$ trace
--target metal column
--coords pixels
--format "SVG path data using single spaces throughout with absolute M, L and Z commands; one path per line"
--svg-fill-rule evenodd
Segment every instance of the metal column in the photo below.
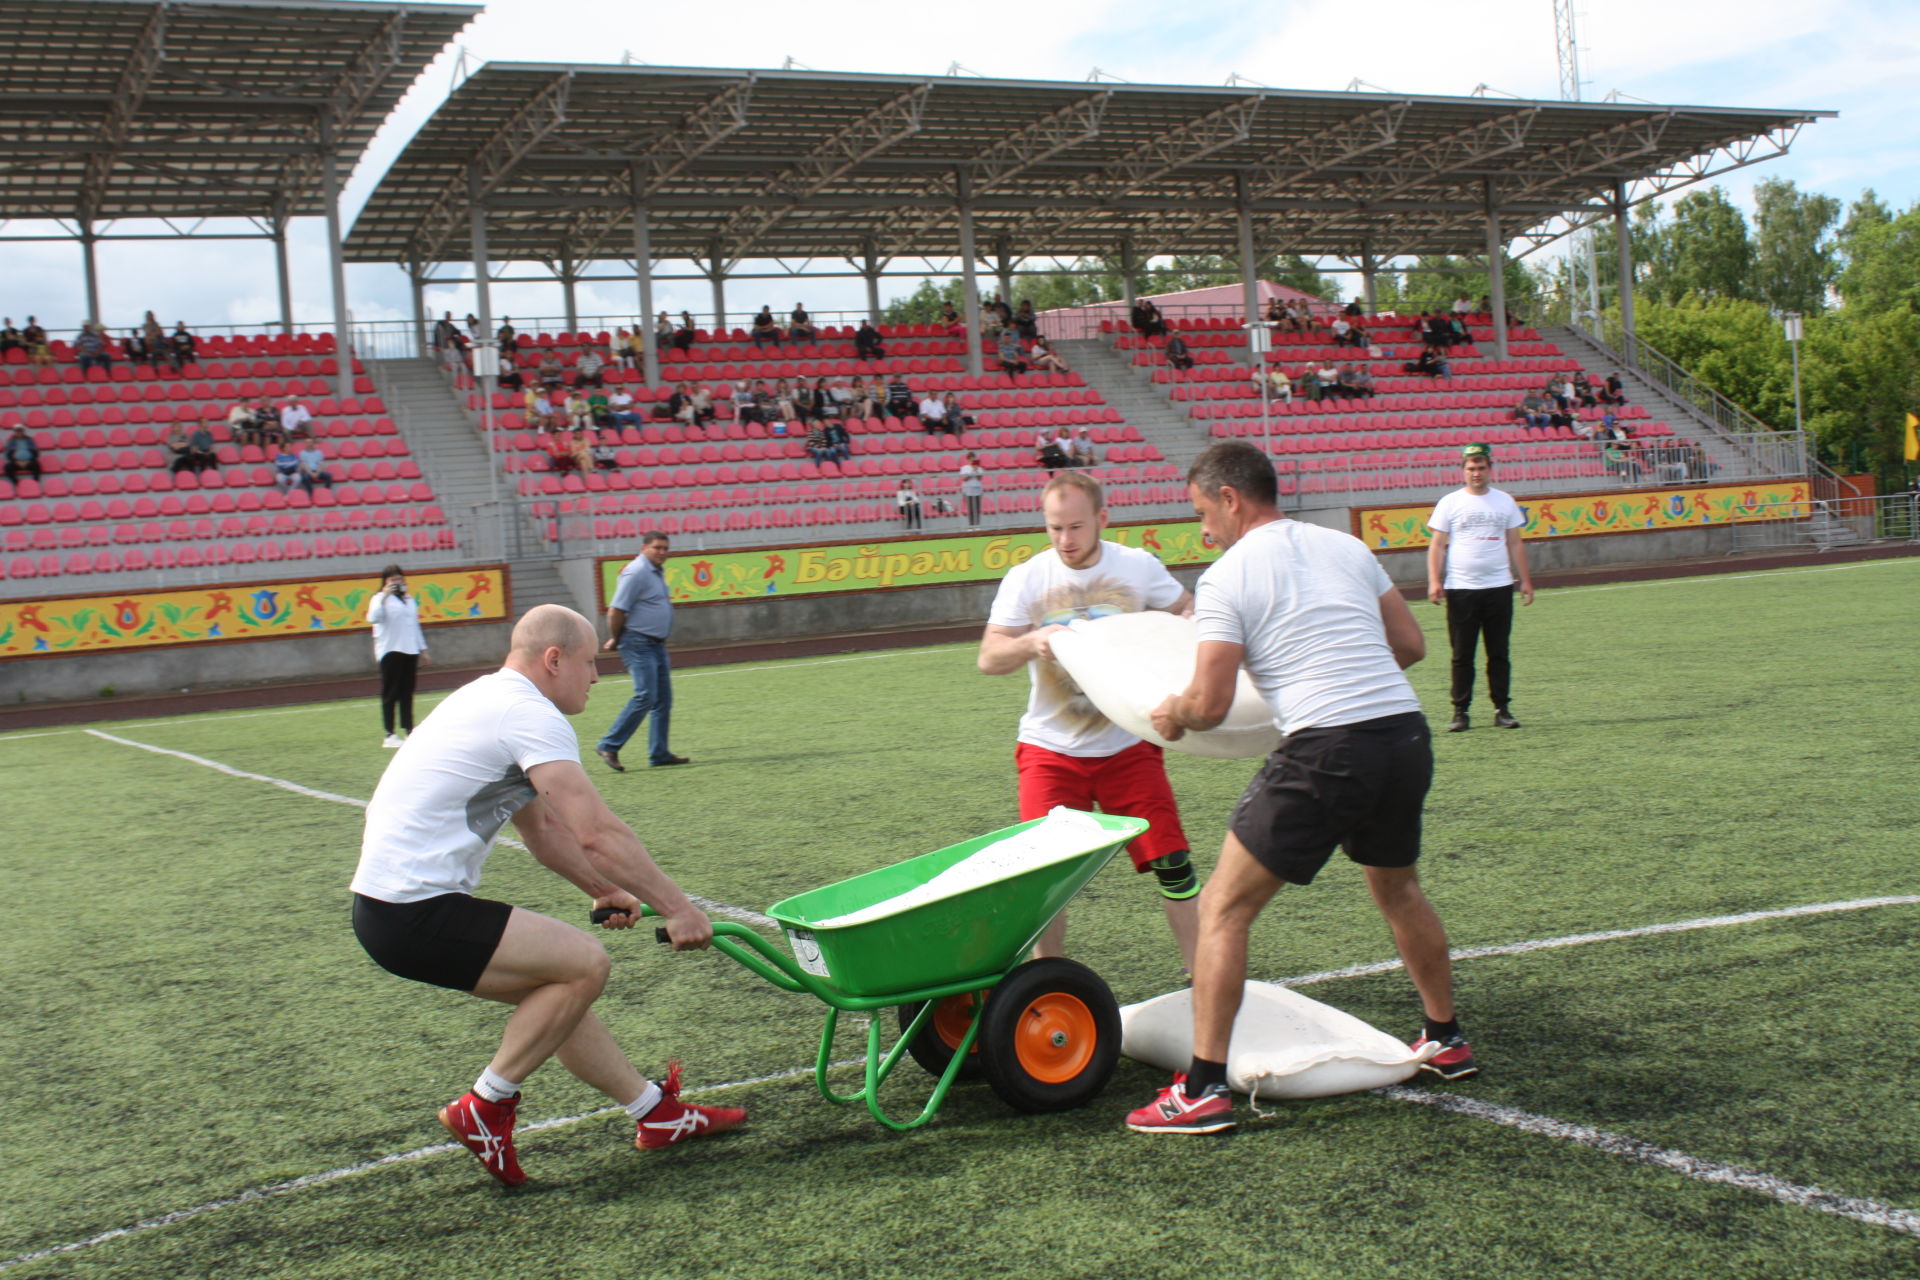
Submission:
M 1362 292 L 1364 306 L 1367 314 L 1371 316 L 1377 313 L 1376 298 L 1376 262 L 1370 251 L 1363 251 L 1361 259 Z
M 1615 215 L 1619 282 L 1619 307 L 1623 338 L 1621 345 L 1622 355 L 1630 365 L 1634 363 L 1635 320 L 1634 315 L 1634 263 L 1625 183 L 1615 183 L 1613 203 Z
M 336 341 L 336 394 L 341 397 L 351 396 L 353 387 L 353 354 L 345 276 L 339 205 L 338 159 L 331 121 L 322 121 L 321 187 L 326 223 L 329 259 L 333 298 L 333 317 Z
M 648 207 L 636 200 L 632 216 L 633 248 L 635 262 L 643 353 L 642 377 L 648 386 L 658 385 L 660 381 L 658 341 L 653 322 L 654 301 L 653 296 L 650 214 Z M 639 177 L 635 174 L 635 192 L 639 191 Z
M 578 322 L 576 288 L 577 276 L 575 262 L 569 258 L 561 258 L 559 265 L 559 277 L 562 285 L 564 314 L 568 332 L 577 336 Z
M 416 357 L 425 357 L 428 349 L 428 323 L 425 310 L 424 295 L 424 278 L 419 261 L 415 260 L 406 267 L 409 278 L 414 324 L 414 347 Z
M 881 303 L 879 289 L 880 266 L 878 256 L 870 239 L 863 255 L 864 263 L 863 274 L 865 278 L 868 314 L 870 319 L 877 324 L 881 309 Z
M 726 328 L 725 279 L 724 262 L 716 247 L 710 259 L 709 276 L 711 284 L 716 338 Z
M 962 264 L 964 322 L 966 329 L 965 341 L 967 346 L 966 367 L 969 374 L 978 378 L 984 372 L 980 345 L 980 302 L 977 288 L 976 253 L 970 178 L 964 171 L 957 175 L 960 199 L 959 212 L 960 252 Z
M 1006 241 L 996 245 L 995 258 L 995 274 L 1001 299 L 1010 311 L 1014 307 L 1012 261 L 1006 247 Z
M 1245 176 L 1237 173 L 1235 177 L 1238 231 L 1238 246 L 1241 262 L 1244 297 L 1245 323 L 1254 324 L 1261 320 L 1261 314 L 1251 211 Z
M 476 311 L 480 332 L 475 344 L 477 369 L 486 367 L 479 358 L 482 352 L 492 350 L 493 336 L 489 281 L 490 269 L 488 250 L 485 207 L 477 199 L 470 205 L 470 227 L 476 295 Z M 491 406 L 495 379 L 483 374 L 476 379 L 479 385 L 481 421 L 489 462 L 489 504 L 495 520 L 503 527 L 507 517 L 500 505 L 499 481 L 500 459 L 496 451 L 495 426 L 496 418 Z M 504 550 L 505 540 L 502 536 L 499 544 Z
M 1131 238 L 1122 242 L 1119 252 L 1121 270 L 1123 298 L 1130 313 L 1137 299 L 1137 265 L 1134 245 Z
M 287 242 L 287 220 L 283 217 L 276 217 L 273 222 L 273 243 L 275 252 L 278 292 L 282 333 L 290 335 L 293 331 L 293 315 Z
M 1495 339 L 1494 353 L 1495 359 L 1506 360 L 1509 354 L 1504 272 L 1505 264 L 1504 242 L 1501 232 L 1499 215 L 1495 206 L 1492 179 L 1486 179 L 1484 184 L 1487 236 L 1487 250 L 1486 255 L 1490 298 Z
M 82 249 L 87 318 L 98 324 L 100 320 L 100 300 L 95 246 L 97 238 L 92 229 L 93 224 L 90 219 L 81 222 L 80 242 Z

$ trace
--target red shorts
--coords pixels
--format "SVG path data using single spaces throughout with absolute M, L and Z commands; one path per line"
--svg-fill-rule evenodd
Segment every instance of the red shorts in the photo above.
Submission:
M 1073 757 L 1025 742 L 1016 743 L 1019 813 L 1022 821 L 1043 817 L 1056 805 L 1087 811 L 1097 806 L 1104 813 L 1145 818 L 1151 826 L 1128 845 L 1128 851 L 1137 871 L 1145 871 L 1151 861 L 1189 848 L 1163 763 L 1163 751 L 1158 745 L 1142 741 L 1114 755 L 1103 757 Z

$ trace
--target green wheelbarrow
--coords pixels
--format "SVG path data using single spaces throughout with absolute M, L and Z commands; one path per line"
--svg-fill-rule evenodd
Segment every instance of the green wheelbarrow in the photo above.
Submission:
M 988 845 L 1038 825 L 1043 819 L 1020 824 L 786 899 L 767 911 L 784 930 L 792 955 L 745 925 L 715 921 L 713 946 L 780 989 L 812 994 L 828 1006 L 815 1065 L 815 1081 L 822 1096 L 840 1105 L 863 1101 L 878 1123 L 905 1131 L 931 1121 L 961 1075 L 983 1075 L 996 1094 L 1017 1110 L 1034 1113 L 1079 1107 L 1105 1088 L 1119 1056 L 1121 1029 L 1117 1004 L 1105 981 L 1086 965 L 1060 958 L 1020 961 L 1046 926 L 1122 846 L 1149 827 L 1143 818 L 1086 813 L 1112 838 L 1101 846 L 932 899 L 910 896 L 893 909 L 892 903 Z M 840 1094 L 827 1081 L 836 1029 L 842 1012 L 869 1013 L 863 1084 L 859 1092 Z M 913 1119 L 895 1120 L 880 1105 L 879 1090 L 906 1054 L 937 1078 L 930 1099 Z M 898 1039 L 883 1052 L 883 1010 L 897 1009 Z

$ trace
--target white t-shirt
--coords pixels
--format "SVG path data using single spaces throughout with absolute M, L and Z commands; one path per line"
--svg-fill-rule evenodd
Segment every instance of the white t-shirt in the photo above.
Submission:
M 989 625 L 1017 628 L 1043 626 L 1172 606 L 1185 591 L 1151 553 L 1102 540 L 1099 559 L 1087 569 L 1070 569 L 1051 547 L 1009 571 L 998 590 L 988 618 Z M 1088 758 L 1111 756 L 1134 745 L 1139 739 L 1108 720 L 1077 687 L 1061 666 L 1051 660 L 1028 663 L 1031 684 L 1029 704 L 1019 723 L 1018 740 L 1070 756 Z
M 376 660 L 391 652 L 418 654 L 424 652 L 427 646 L 418 618 L 418 602 L 411 594 L 404 599 L 395 598 L 384 591 L 375 591 L 367 615 L 372 628 Z
M 1243 645 L 1243 666 L 1273 711 L 1276 726 L 1286 735 L 1308 728 L 1354 724 L 1421 709 L 1387 642 L 1378 600 L 1393 584 L 1365 545 L 1348 534 L 1283 518 L 1252 529 L 1203 573 L 1196 587 L 1195 615 L 1199 639 Z
M 1486 495 L 1475 496 L 1463 488 L 1444 495 L 1429 518 L 1428 529 L 1448 534 L 1444 588 L 1465 590 L 1498 588 L 1515 582 L 1506 542 L 1507 530 L 1524 527 L 1526 518 L 1515 501 L 1508 493 L 1491 487 Z
M 570 723 L 525 675 L 505 668 L 470 682 L 445 699 L 406 740 L 388 766 L 368 806 L 360 862 L 350 887 L 356 893 L 387 902 L 412 902 L 450 893 L 473 893 L 498 830 L 537 793 L 526 770 L 548 761 L 579 760 L 578 742 Z

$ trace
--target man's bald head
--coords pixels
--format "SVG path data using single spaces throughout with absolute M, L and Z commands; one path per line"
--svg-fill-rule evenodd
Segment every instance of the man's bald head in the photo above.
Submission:
M 581 646 L 592 647 L 597 639 L 595 630 L 585 617 L 573 609 L 558 604 L 541 604 L 528 611 L 515 625 L 510 642 L 511 657 L 537 663 L 548 648 L 557 648 L 569 655 Z

